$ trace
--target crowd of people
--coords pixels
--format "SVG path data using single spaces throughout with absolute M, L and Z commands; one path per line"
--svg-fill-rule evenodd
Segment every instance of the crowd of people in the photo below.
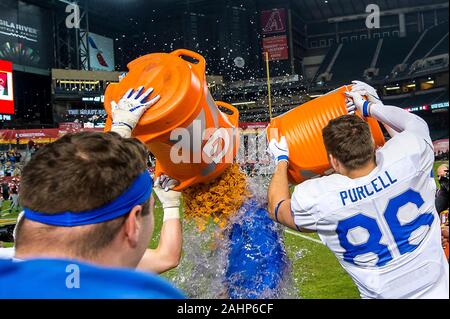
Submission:
M 0 152 L 0 217 L 6 214 L 17 212 L 20 208 L 18 200 L 20 178 L 24 164 L 24 154 L 15 148 L 11 147 L 9 150 Z M 8 206 L 3 204 L 8 201 Z
M 448 161 L 449 159 L 449 151 L 447 150 L 448 151 L 443 152 L 445 151 L 440 151 L 435 154 L 435 160 L 438 161 Z
M 0 178 L 6 176 L 19 176 L 20 174 L 23 156 L 21 152 L 16 149 L 10 149 L 10 150 L 2 152 L 0 152 Z

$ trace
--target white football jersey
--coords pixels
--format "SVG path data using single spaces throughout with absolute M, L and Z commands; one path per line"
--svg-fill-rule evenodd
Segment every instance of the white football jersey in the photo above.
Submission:
M 310 180 L 298 185 L 293 193 L 291 202 L 292 212 L 296 225 L 305 229 L 316 231 L 327 247 L 332 250 L 345 270 L 349 273 L 359 290 L 362 298 L 449 298 L 449 268 L 441 244 L 440 220 L 435 208 L 435 196 L 436 186 L 432 172 L 434 160 L 433 148 L 430 140 L 419 137 L 407 130 L 396 135 L 375 153 L 377 166 L 369 175 L 354 179 L 338 174 Z

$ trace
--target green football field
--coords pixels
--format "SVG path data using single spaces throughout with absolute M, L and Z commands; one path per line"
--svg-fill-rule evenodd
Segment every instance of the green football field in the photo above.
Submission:
M 292 274 L 301 298 L 314 299 L 324 299 L 328 298 L 339 299 L 359 298 L 359 294 L 353 282 L 340 265 L 332 253 L 318 240 L 318 236 L 313 234 L 300 234 L 286 230 L 284 238 L 285 246 L 288 254 L 292 262 Z M 156 209 L 155 216 L 155 232 L 150 247 L 152 248 L 156 247 L 159 237 L 159 232 L 162 222 L 162 213 L 161 209 Z M 3 218 L 9 220 L 16 217 L 16 214 L 9 214 L 3 217 Z M 169 278 L 175 274 L 176 269 L 164 275 Z M 2 209 L 3 211 L 8 208 L 9 202 L 4 202 Z M 435 165 L 435 169 L 442 163 L 438 161 Z M 11 244 L 6 244 L 6 246 L 11 246 Z M 0 224 L 3 219 L 0 218 Z

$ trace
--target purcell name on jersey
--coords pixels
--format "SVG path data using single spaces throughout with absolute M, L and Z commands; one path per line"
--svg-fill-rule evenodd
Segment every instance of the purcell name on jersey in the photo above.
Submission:
M 370 183 L 343 191 L 340 192 L 340 196 L 342 201 L 343 206 L 346 206 L 347 201 L 351 201 L 352 203 L 369 198 L 377 193 L 378 193 L 396 183 L 399 179 L 392 178 L 390 173 L 387 171 L 383 171 L 385 172 L 370 181 Z

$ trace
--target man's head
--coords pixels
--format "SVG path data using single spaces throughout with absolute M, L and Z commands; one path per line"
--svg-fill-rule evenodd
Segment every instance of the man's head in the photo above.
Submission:
M 374 163 L 375 157 L 375 144 L 368 124 L 358 116 L 352 115 L 345 115 L 331 120 L 322 132 L 323 139 L 329 158 L 330 163 L 334 170 L 339 173 L 345 175 L 352 171 L 366 167 L 369 163 Z
M 447 164 L 443 164 L 438 167 L 437 172 L 438 179 L 441 191 L 449 193 L 449 183 L 450 182 L 449 177 L 448 165 Z
M 122 195 L 146 169 L 147 152 L 143 144 L 134 139 L 125 139 L 114 133 L 85 132 L 76 134 L 70 134 L 40 149 L 23 169 L 20 192 L 20 205 L 30 210 L 50 216 L 64 212 L 81 213 L 103 207 Z M 147 200 L 130 208 L 128 213 L 107 221 L 84 225 L 70 227 L 52 226 L 25 218 L 19 223 L 16 242 L 17 257 L 53 257 L 82 259 L 94 262 L 102 261 L 113 266 L 136 266 L 145 251 L 153 229 L 153 200 Z
M 445 176 L 448 170 L 449 169 L 447 164 L 444 164 L 440 165 L 437 169 L 437 174 L 438 178 L 440 178 Z

